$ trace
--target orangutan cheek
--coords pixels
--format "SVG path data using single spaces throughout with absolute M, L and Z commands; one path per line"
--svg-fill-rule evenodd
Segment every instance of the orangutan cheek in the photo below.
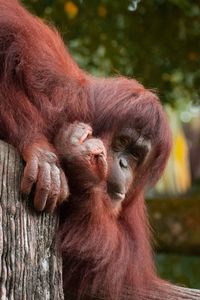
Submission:
M 134 173 L 131 171 L 133 170 L 131 170 L 128 175 L 126 179 L 126 194 L 129 192 L 133 184 L 134 180 Z

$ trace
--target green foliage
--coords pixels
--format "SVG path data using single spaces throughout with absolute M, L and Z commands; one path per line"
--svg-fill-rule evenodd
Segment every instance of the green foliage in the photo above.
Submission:
M 148 87 L 158 89 L 162 101 L 174 104 L 177 100 L 199 102 L 200 86 L 200 5 L 198 0 L 171 0 L 137 1 L 125 0 L 121 1 L 107 0 L 75 0 L 71 1 L 63 0 L 59 0 L 55 1 L 51 0 L 24 0 L 25 5 L 32 11 L 39 16 L 48 20 L 59 28 L 74 57 L 83 68 L 97 75 L 113 75 L 120 74 L 137 78 Z M 134 2 L 138 2 L 137 10 L 135 10 Z
M 185 285 L 185 286 L 199 289 L 200 287 L 200 280 L 199 282 L 200 274 L 200 258 L 197 256 L 184 256 L 168 254 L 161 254 L 157 256 L 157 266 L 161 277 L 171 281 L 172 282 L 178 284 Z

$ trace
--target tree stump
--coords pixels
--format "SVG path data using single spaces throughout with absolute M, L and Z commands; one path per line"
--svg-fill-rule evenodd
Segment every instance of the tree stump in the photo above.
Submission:
M 1 141 L 0 142 L 0 300 L 45 300 L 49 299 L 56 300 L 60 300 L 64 299 L 62 285 L 62 262 L 55 246 L 55 234 L 58 223 L 58 217 L 44 213 L 38 214 L 31 207 L 31 201 L 22 199 L 19 190 L 21 174 L 23 167 L 23 163 L 19 155 L 13 147 Z

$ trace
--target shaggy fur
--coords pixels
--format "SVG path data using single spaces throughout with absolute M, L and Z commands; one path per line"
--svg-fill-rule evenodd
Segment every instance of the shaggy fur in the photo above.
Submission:
M 107 204 L 108 196 L 101 185 L 90 190 L 81 196 L 71 194 L 69 203 L 65 207 L 64 214 L 59 232 L 59 245 L 64 259 L 64 284 L 65 292 L 72 287 L 78 291 L 78 296 L 84 295 L 85 291 L 95 294 L 102 292 L 106 294 L 108 299 L 120 299 L 126 285 L 133 289 L 139 286 L 145 287 L 156 279 L 150 241 L 150 235 L 143 194 L 144 187 L 148 183 L 155 183 L 161 175 L 169 154 L 171 143 L 170 133 L 164 112 L 155 94 L 145 88 L 136 81 L 124 78 L 98 79 L 87 74 L 78 67 L 72 58 L 55 29 L 49 27 L 37 18 L 31 15 L 14 0 L 0 0 L 0 138 L 14 145 L 21 152 L 34 140 L 46 140 L 51 144 L 57 132 L 63 123 L 77 120 L 91 124 L 95 136 L 102 137 L 106 134 L 110 135 L 119 128 L 125 125 L 132 128 L 136 128 L 141 134 L 150 139 L 154 147 L 153 156 L 146 169 L 139 172 L 133 192 L 126 200 L 126 204 L 118 217 L 113 216 Z M 69 173 L 69 182 L 74 180 Z

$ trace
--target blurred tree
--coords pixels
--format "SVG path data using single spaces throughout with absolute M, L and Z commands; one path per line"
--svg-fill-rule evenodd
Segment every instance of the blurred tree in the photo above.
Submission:
M 32 12 L 56 25 L 61 32 L 73 55 L 80 65 L 87 70 L 97 75 L 106 75 L 121 74 L 137 78 L 149 88 L 158 88 L 162 102 L 169 102 L 174 105 L 177 99 L 181 99 L 181 102 L 186 101 L 200 102 L 200 0 L 156 0 L 152 1 L 128 0 L 121 1 L 105 0 L 75 0 L 71 1 L 63 0 L 23 0 L 24 3 Z
M 188 145 L 180 120 L 178 117 L 176 112 L 168 106 L 165 108 L 167 112 L 169 118 L 173 141 L 171 154 L 169 159 L 164 173 L 161 179 L 156 186 L 156 190 L 159 194 L 171 196 L 174 195 L 182 194 L 187 192 L 191 186 L 191 177 L 189 157 L 189 152 Z

